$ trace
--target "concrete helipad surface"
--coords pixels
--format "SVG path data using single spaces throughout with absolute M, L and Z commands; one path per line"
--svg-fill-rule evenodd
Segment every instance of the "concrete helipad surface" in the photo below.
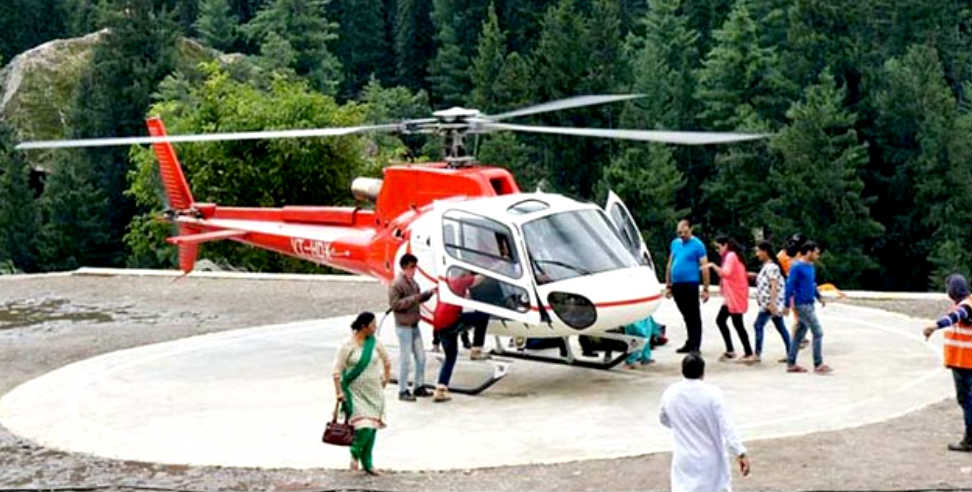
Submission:
M 234 330 L 115 352 L 69 365 L 21 385 L 0 399 L 0 423 L 15 433 L 54 448 L 122 459 L 179 464 L 302 468 L 347 466 L 347 449 L 320 444 L 319 436 L 334 404 L 329 368 L 336 348 L 348 334 L 349 317 Z M 556 462 L 635 455 L 671 449 L 671 434 L 657 423 L 658 400 L 665 387 L 681 378 L 678 355 L 672 346 L 656 349 L 657 364 L 644 369 L 603 371 L 516 360 L 506 378 L 477 397 L 457 395 L 448 404 L 398 402 L 394 387 L 387 388 L 389 427 L 379 433 L 376 459 L 394 469 L 445 469 Z M 818 311 L 825 330 L 825 359 L 835 370 L 834 375 L 787 374 L 775 360 L 784 354 L 778 335 L 768 325 L 762 364 L 753 367 L 715 361 L 723 343 L 712 321 L 720 302 L 718 298 L 704 305 L 705 328 L 703 350 L 707 363 L 707 380 L 723 388 L 744 439 L 749 440 L 832 430 L 885 420 L 933 403 L 951 392 L 950 379 L 941 377 L 940 338 L 925 343 L 918 333 L 922 322 L 896 314 L 836 304 Z M 673 303 L 665 303 L 655 317 L 668 326 L 674 344 L 684 340 L 684 330 Z M 473 382 L 491 368 L 479 362 L 461 361 L 456 382 Z M 394 353 L 394 330 L 386 329 L 381 337 Z M 430 353 L 429 379 L 439 366 Z M 801 352 L 801 362 L 810 365 L 810 351 Z M 755 312 L 745 318 L 750 327 Z

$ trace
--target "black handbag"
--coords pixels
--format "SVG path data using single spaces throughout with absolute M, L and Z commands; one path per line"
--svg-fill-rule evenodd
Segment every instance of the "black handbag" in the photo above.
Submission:
M 354 428 L 348 422 L 348 416 L 346 415 L 343 423 L 339 422 L 337 417 L 341 402 L 337 401 L 331 421 L 327 422 L 322 438 L 322 442 L 334 445 L 343 446 L 350 446 L 354 438 Z

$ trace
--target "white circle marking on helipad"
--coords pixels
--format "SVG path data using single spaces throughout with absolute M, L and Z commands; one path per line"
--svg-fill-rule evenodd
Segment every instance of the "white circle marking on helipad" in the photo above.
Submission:
M 306 468 L 347 466 L 347 449 L 321 444 L 320 435 L 334 405 L 330 368 L 333 355 L 349 331 L 350 316 L 214 333 L 119 351 L 76 362 L 24 383 L 0 399 L 0 423 L 18 435 L 52 448 L 122 459 L 176 464 Z M 386 388 L 389 428 L 379 431 L 375 459 L 378 467 L 402 470 L 455 469 L 631 456 L 671 449 L 671 433 L 657 422 L 658 402 L 665 387 L 680 379 L 680 357 L 673 349 L 685 339 L 680 317 L 672 303 L 665 303 L 655 317 L 669 326 L 670 346 L 655 349 L 656 364 L 644 369 L 602 371 L 516 360 L 506 378 L 478 396 L 453 395 L 453 401 L 438 405 L 425 398 L 413 403 L 399 402 L 394 387 Z M 922 321 L 878 310 L 835 304 L 817 310 L 824 328 L 824 357 L 835 369 L 834 375 L 786 374 L 776 359 L 783 355 L 782 343 L 771 322 L 765 327 L 763 363 L 751 367 L 715 361 L 724 344 L 712 321 L 719 306 L 717 298 L 703 306 L 706 380 L 722 388 L 745 441 L 846 428 L 893 418 L 950 396 L 952 382 L 941 365 L 941 341 L 925 342 L 918 333 Z M 482 363 L 461 360 L 456 380 L 486 371 Z M 394 330 L 384 330 L 382 340 L 394 352 Z M 811 350 L 801 350 L 800 363 L 811 366 Z M 755 312 L 751 310 L 745 318 L 751 336 Z M 429 383 L 437 366 L 429 353 Z

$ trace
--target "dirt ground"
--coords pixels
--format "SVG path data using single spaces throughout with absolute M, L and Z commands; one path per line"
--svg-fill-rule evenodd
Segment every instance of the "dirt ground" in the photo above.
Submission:
M 379 284 L 313 281 L 225 280 L 185 278 L 63 276 L 22 279 L 0 278 L 0 395 L 28 380 L 69 363 L 116 350 L 210 332 L 353 313 L 362 310 L 383 310 L 385 293 Z M 374 478 L 342 470 L 308 470 L 173 466 L 107 459 L 43 448 L 0 429 L 0 488 L 41 488 L 110 485 L 121 490 L 129 486 L 203 490 L 298 490 L 327 489 L 412 490 L 579 490 L 668 490 L 669 453 L 660 453 L 621 459 L 583 461 L 554 465 L 522 466 L 429 473 L 390 473 Z M 941 401 L 913 413 L 877 424 L 795 437 L 747 442 L 754 472 L 749 478 L 733 477 L 735 490 L 972 490 L 972 454 L 948 452 L 944 445 L 960 437 L 962 416 L 952 394 L 943 394 Z M 949 304 L 944 301 L 856 301 L 852 303 L 928 318 L 938 316 Z M 456 436 L 455 446 L 463 446 L 462 436 Z M 943 367 L 941 378 L 951 378 Z M 314 435 L 321 429 L 308 429 Z

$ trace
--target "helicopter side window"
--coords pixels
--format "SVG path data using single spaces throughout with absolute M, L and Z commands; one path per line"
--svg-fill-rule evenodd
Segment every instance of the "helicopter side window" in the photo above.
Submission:
M 453 294 L 476 301 L 523 313 L 530 309 L 530 299 L 526 290 L 521 287 L 486 276 L 458 266 L 451 266 L 446 273 L 446 284 Z
M 443 240 L 446 252 L 454 258 L 512 278 L 519 278 L 523 273 L 513 245 L 510 228 L 496 221 L 472 214 L 456 211 L 448 211 L 443 218 Z

